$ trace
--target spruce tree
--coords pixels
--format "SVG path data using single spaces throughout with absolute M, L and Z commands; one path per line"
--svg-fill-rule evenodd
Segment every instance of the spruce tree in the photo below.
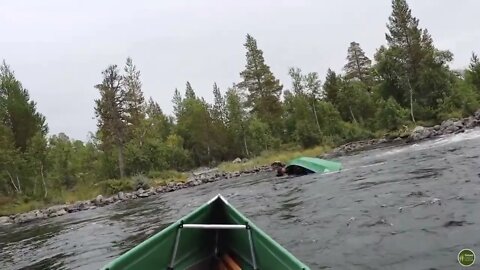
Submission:
M 144 98 L 142 90 L 142 84 L 140 80 L 140 71 L 138 71 L 133 63 L 130 57 L 126 59 L 126 64 L 124 68 L 124 73 L 122 82 L 125 94 L 125 100 L 127 119 L 128 123 L 136 128 L 145 117 Z
M 324 93 L 324 97 L 326 101 L 332 103 L 335 107 L 337 104 L 337 99 L 340 88 L 341 81 L 340 76 L 338 76 L 335 72 L 330 69 L 328 69 L 327 73 L 323 87 Z
M 178 90 L 177 87 L 174 92 L 174 95 L 172 101 L 173 105 L 173 109 L 175 116 L 177 119 L 181 116 L 183 108 L 183 99 L 181 94 Z
M 220 89 L 219 88 L 216 83 L 214 83 L 213 88 L 214 102 L 212 110 L 212 118 L 217 121 L 221 123 L 225 123 L 226 118 L 225 107 L 225 100 L 221 93 Z
M 125 177 L 124 156 L 124 144 L 126 143 L 127 127 L 127 121 L 128 117 L 126 113 L 126 94 L 122 86 L 122 77 L 119 73 L 118 69 L 116 65 L 112 65 L 102 72 L 103 78 L 102 83 L 95 86 L 100 92 L 100 98 L 95 100 L 95 113 L 98 121 L 97 125 L 99 130 L 101 140 L 105 147 L 110 150 L 112 146 L 115 146 L 118 154 L 118 166 L 121 178 Z
M 196 99 L 196 96 L 194 91 L 190 83 L 190 82 L 187 81 L 186 86 L 185 95 L 185 99 Z

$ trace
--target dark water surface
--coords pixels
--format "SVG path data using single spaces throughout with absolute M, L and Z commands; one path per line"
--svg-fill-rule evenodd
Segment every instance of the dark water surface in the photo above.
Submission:
M 462 134 L 400 148 L 374 150 L 340 158 L 346 168 L 342 172 L 323 175 L 313 175 L 289 179 L 272 177 L 273 173 L 216 182 L 153 197 L 44 220 L 25 225 L 0 227 L 0 269 L 96 269 L 210 199 L 219 192 L 256 224 L 313 269 L 460 269 L 456 256 L 462 248 L 472 248 L 480 257 L 480 131 L 476 130 Z

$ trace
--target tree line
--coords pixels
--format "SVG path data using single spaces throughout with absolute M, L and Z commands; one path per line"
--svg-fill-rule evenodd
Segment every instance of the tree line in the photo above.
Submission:
M 342 71 L 328 70 L 322 83 L 318 72 L 303 72 L 299 67 L 291 67 L 288 71 L 291 81 L 289 86 L 284 86 L 271 71 L 254 37 L 246 35 L 246 66 L 240 73 L 241 80 L 223 91 L 214 82 L 212 86 L 214 101 L 210 103 L 196 93 L 194 86 L 186 82 L 184 89 L 175 89 L 172 100 L 174 109 L 173 115 L 166 115 L 154 99 L 145 99 L 142 89 L 141 74 L 129 57 L 124 66 L 110 65 L 102 73 L 103 80 L 94 86 L 101 96 L 94 103 L 98 129 L 88 142 L 73 140 L 63 133 L 49 136 L 45 117 L 37 111 L 35 103 L 5 61 L 0 68 L 0 194 L 7 196 L 20 195 L 48 201 L 53 190 L 72 189 L 79 185 L 87 185 L 106 179 L 122 178 L 140 174 L 152 177 L 166 170 L 185 171 L 198 166 L 211 165 L 238 157 L 253 157 L 267 150 L 278 149 L 284 144 L 310 147 L 321 144 L 333 145 L 395 131 L 406 125 L 435 123 L 451 117 L 461 117 L 472 113 L 480 107 L 480 61 L 474 52 L 468 68 L 461 71 L 452 70 L 449 65 L 453 58 L 453 53 L 435 47 L 431 36 L 426 28 L 422 28 L 405 0 L 392 0 L 392 14 L 388 18 L 386 38 L 387 45 L 382 45 L 370 59 L 355 40 L 351 42 L 346 53 L 346 63 Z

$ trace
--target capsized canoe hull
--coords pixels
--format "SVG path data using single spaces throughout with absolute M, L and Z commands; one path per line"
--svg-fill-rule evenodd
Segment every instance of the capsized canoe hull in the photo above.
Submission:
M 220 264 L 227 264 L 229 259 L 238 265 L 242 270 L 255 269 L 268 270 L 309 270 L 309 268 L 257 227 L 225 200 L 222 196 L 218 195 L 208 202 L 127 252 L 102 268 L 104 270 L 130 270 L 139 269 L 146 270 L 153 269 L 206 270 L 217 269 Z M 210 224 L 205 226 L 197 224 Z
M 309 157 L 302 157 L 291 160 L 286 166 L 287 173 L 291 174 L 295 174 L 295 170 L 311 173 L 322 173 L 338 171 L 342 169 L 342 165 L 338 162 Z

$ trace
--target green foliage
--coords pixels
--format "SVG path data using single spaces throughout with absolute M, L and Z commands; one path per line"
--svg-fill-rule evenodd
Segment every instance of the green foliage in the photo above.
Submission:
M 408 111 L 400 106 L 395 100 L 394 98 L 390 97 L 387 101 L 381 100 L 378 103 L 379 110 L 377 112 L 375 117 L 378 129 L 382 129 L 390 131 L 398 129 L 402 127 L 406 122 L 408 115 Z
M 140 71 L 137 70 L 131 58 L 127 58 L 126 64 L 124 68 L 125 73 L 122 78 L 122 82 L 124 90 L 125 96 L 125 107 L 126 119 L 130 126 L 130 128 L 136 128 L 145 117 L 145 102 L 141 88 L 142 84 L 140 80 Z
M 262 121 L 267 124 L 274 134 L 277 135 L 281 132 L 280 121 L 282 113 L 282 108 L 280 100 L 281 91 L 283 87 L 270 70 L 270 68 L 265 62 L 262 51 L 257 46 L 256 40 L 248 34 L 244 45 L 247 50 L 246 56 L 247 62 L 245 69 L 240 74 L 243 80 L 238 85 L 239 87 L 247 92 L 247 105 L 252 108 L 252 112 Z
M 362 81 L 364 83 L 368 83 L 370 80 L 370 76 L 371 60 L 366 56 L 365 52 L 361 48 L 359 43 L 352 41 L 348 49 L 347 62 L 344 67 L 345 73 L 345 78 L 351 80 L 349 79 L 354 79 Z
M 375 111 L 375 107 L 371 96 L 368 92 L 367 87 L 363 82 L 359 81 L 351 81 L 343 80 L 341 84 L 340 90 L 337 96 L 337 107 L 342 116 L 342 118 L 346 121 L 361 123 L 363 123 L 374 115 Z
M 63 133 L 48 136 L 45 118 L 37 111 L 36 104 L 5 62 L 0 67 L 0 200 L 9 206 L 0 208 L 1 213 L 20 211 L 49 204 L 91 198 L 100 193 L 112 194 L 186 179 L 187 171 L 197 166 L 210 166 L 239 157 L 249 157 L 249 162 L 240 164 L 224 163 L 219 167 L 228 170 L 244 169 L 278 160 L 286 161 L 299 155 L 318 155 L 328 147 L 347 142 L 381 136 L 386 132 L 393 137 L 405 134 L 408 125 L 432 125 L 451 117 L 460 118 L 471 114 L 480 107 L 480 61 L 474 53 L 465 74 L 452 72 L 448 65 L 454 56 L 448 51 L 437 50 L 427 30 L 419 27 L 419 23 L 405 0 L 392 0 L 392 12 L 387 25 L 386 46 L 380 46 L 374 56 L 374 65 L 356 41 L 350 43 L 343 74 L 328 69 L 323 86 L 316 72 L 302 73 L 301 68 L 290 68 L 291 87 L 282 94 L 283 86 L 273 74 L 254 38 L 248 34 L 246 38 L 246 65 L 241 74 L 241 81 L 233 84 L 223 95 L 217 84 L 213 84 L 213 101 L 210 105 L 203 97 L 198 96 L 189 81 L 182 92 L 175 89 L 173 100 L 173 116 L 165 115 L 157 102 L 151 98 L 145 100 L 139 71 L 129 57 L 122 71 L 110 64 L 102 73 L 102 82 L 95 86 L 101 96 L 94 101 L 98 129 L 88 142 L 73 140 Z M 299 149 L 314 147 L 311 151 Z
M 457 80 L 451 96 L 447 97 L 439 109 L 439 113 L 438 118 L 444 120 L 450 118 L 460 118 L 465 116 L 472 115 L 480 106 L 480 94 L 475 90 L 475 86 L 463 80 Z
M 377 74 L 382 80 L 382 90 L 384 98 L 394 97 L 399 104 L 404 107 L 410 106 L 415 116 L 417 112 L 413 107 L 415 103 L 418 113 L 418 118 L 424 120 L 434 115 L 435 110 L 446 96 L 450 95 L 452 86 L 452 77 L 447 64 L 454 58 L 449 51 L 440 51 L 434 47 L 432 38 L 426 29 L 421 29 L 418 24 L 419 20 L 413 16 L 406 0 L 392 0 L 392 13 L 387 24 L 388 32 L 386 36 L 388 47 L 381 47 L 377 53 L 375 58 L 377 62 L 375 69 Z
M 146 190 L 150 188 L 150 179 L 142 174 L 138 174 L 132 177 L 133 185 L 135 190 L 141 189 Z
M 21 152 L 25 152 L 27 147 L 28 141 L 39 132 L 43 136 L 47 134 L 48 128 L 45 122 L 45 117 L 36 110 L 36 103 L 31 100 L 28 92 L 16 78 L 13 72 L 4 60 L 3 63 L 0 67 L 0 103 L 1 107 L 0 112 L 0 122 L 11 131 L 12 138 L 16 148 L 19 148 Z
M 103 78 L 102 83 L 95 86 L 100 91 L 100 98 L 95 100 L 95 114 L 97 118 L 98 133 L 101 140 L 103 149 L 112 152 L 115 147 L 118 157 L 118 167 L 120 178 L 125 177 L 124 156 L 124 145 L 127 140 L 128 128 L 127 123 L 129 116 L 126 110 L 126 93 L 122 83 L 122 77 L 119 73 L 117 65 L 110 65 L 107 69 L 102 72 Z
M 346 122 L 342 123 L 343 127 L 342 128 L 343 131 L 342 136 L 342 143 L 355 141 L 367 139 L 372 137 L 373 136 L 372 132 L 364 128 L 357 123 L 353 123 Z
M 341 78 L 335 72 L 330 69 L 328 69 L 324 85 L 323 84 L 323 88 L 325 95 L 325 100 L 330 103 L 336 106 L 337 102 L 337 97 L 340 90 Z
M 122 179 L 111 179 L 103 181 L 100 184 L 104 193 L 109 195 L 116 194 L 121 191 L 125 192 L 128 191 L 133 191 L 136 184 L 135 184 L 129 179 L 124 178 Z
M 480 93 L 480 61 L 478 57 L 475 53 L 472 53 L 471 61 L 469 67 L 466 71 L 466 81 L 475 87 L 476 90 L 479 95 Z
M 310 148 L 317 145 L 321 142 L 321 134 L 313 123 L 305 121 L 306 120 L 301 120 L 296 123 L 295 131 L 296 139 L 302 147 L 306 148 Z

